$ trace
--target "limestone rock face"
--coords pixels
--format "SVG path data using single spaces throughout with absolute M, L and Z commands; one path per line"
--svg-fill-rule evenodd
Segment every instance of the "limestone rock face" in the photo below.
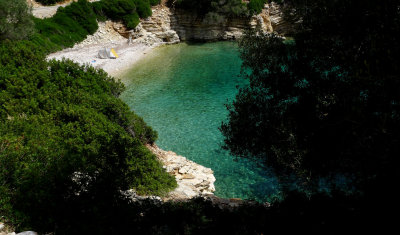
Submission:
M 118 22 L 113 22 L 108 20 L 108 21 L 98 23 L 98 29 L 94 34 L 90 35 L 88 35 L 86 39 L 80 43 L 79 42 L 79 47 L 84 47 L 90 45 L 97 44 L 101 44 L 111 42 L 115 42 L 120 40 L 124 38 L 114 29 L 121 27 L 124 25 Z
M 266 33 L 270 33 L 274 32 L 283 35 L 290 30 L 290 25 L 283 20 L 283 14 L 280 5 L 274 3 L 264 4 L 264 8 L 260 14 L 250 17 L 222 17 L 224 16 L 207 17 L 197 15 L 191 12 L 184 11 L 176 8 L 170 16 L 171 18 L 169 21 L 172 29 L 176 31 L 181 41 L 190 40 L 212 41 L 219 40 L 234 40 L 240 38 L 243 34 L 244 30 L 251 28 L 259 28 Z
M 274 30 L 272 26 L 269 9 L 269 4 L 265 4 L 264 7 L 264 8 L 261 13 L 257 15 L 252 17 L 251 26 L 252 27 L 259 27 L 263 32 L 268 33 L 272 33 Z
M 222 18 L 217 20 L 207 19 L 192 13 L 176 9 L 174 12 L 171 19 L 171 25 L 172 29 L 176 31 L 179 36 L 180 40 L 200 40 L 204 41 L 223 40 L 233 40 L 241 37 L 244 29 L 250 28 L 250 23 L 248 18 Z
M 179 37 L 175 31 L 171 29 L 171 16 L 172 14 L 169 8 L 163 5 L 159 5 L 152 8 L 152 16 L 141 20 L 141 22 L 135 29 L 131 31 L 132 38 L 139 42 L 143 43 L 147 45 L 160 44 L 172 44 L 180 42 Z
M 13 229 L 6 225 L 2 222 L 0 220 L 0 235 L 16 235 L 15 231 L 14 233 L 13 230 Z M 2 216 L 0 216 L 0 219 L 2 219 Z
M 284 35 L 293 33 L 294 31 L 293 23 L 285 21 L 283 17 L 283 12 L 287 6 L 288 5 L 280 5 L 274 2 L 265 5 L 265 9 L 268 13 L 267 14 L 269 17 L 273 31 L 281 35 Z
M 156 155 L 163 165 L 167 172 L 175 176 L 178 186 L 175 190 L 169 193 L 163 200 L 185 200 L 190 199 L 194 197 L 201 196 L 212 196 L 215 189 L 214 185 L 215 179 L 213 172 L 210 168 L 207 168 L 185 158 L 185 157 L 177 155 L 177 154 L 171 151 L 165 151 L 161 149 L 155 145 L 147 145 L 148 148 Z
M 129 34 L 131 33 L 122 22 L 113 22 L 112 26 L 114 30 L 115 31 L 125 38 L 129 38 Z

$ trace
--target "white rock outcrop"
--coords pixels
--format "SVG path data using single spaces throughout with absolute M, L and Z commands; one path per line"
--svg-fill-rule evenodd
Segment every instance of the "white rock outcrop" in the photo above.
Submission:
M 180 42 L 179 36 L 175 31 L 171 29 L 171 16 L 172 14 L 169 8 L 163 5 L 158 5 L 153 7 L 152 8 L 152 16 L 145 19 L 142 19 L 138 26 L 132 31 L 132 38 L 136 39 L 135 41 L 148 45 L 159 44 L 172 44 Z
M 167 172 L 175 176 L 176 182 L 177 180 L 178 187 L 167 195 L 163 200 L 185 200 L 193 198 L 199 196 L 212 196 L 215 189 L 214 183 L 216 179 L 215 178 L 211 169 L 198 164 L 183 157 L 171 151 L 166 151 L 161 149 L 155 145 L 147 145 L 147 149 L 148 148 L 156 155 L 163 165 Z
M 103 44 L 107 43 L 118 42 L 121 40 L 125 40 L 124 37 L 119 34 L 114 28 L 120 25 L 120 23 L 115 22 L 109 20 L 102 22 L 98 22 L 98 27 L 97 31 L 93 34 L 92 35 L 88 35 L 85 40 L 75 45 L 74 48 L 84 48 L 88 46 L 99 44 Z

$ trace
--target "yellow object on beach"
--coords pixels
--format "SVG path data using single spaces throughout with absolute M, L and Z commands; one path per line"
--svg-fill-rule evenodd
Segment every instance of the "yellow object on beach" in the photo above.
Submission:
M 115 50 L 112 48 L 111 51 L 111 52 L 117 59 L 119 57 Z

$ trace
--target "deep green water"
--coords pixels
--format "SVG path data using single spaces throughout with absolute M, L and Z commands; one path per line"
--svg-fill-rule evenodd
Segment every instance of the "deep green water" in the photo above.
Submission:
M 158 131 L 159 137 L 156 143 L 165 150 L 171 150 L 196 162 L 214 170 L 216 191 L 215 195 L 223 197 L 264 200 L 276 191 L 276 180 L 259 168 L 254 163 L 242 160 L 237 161 L 226 151 L 221 149 L 223 138 L 218 128 L 223 120 L 227 118 L 227 111 L 224 104 L 233 99 L 237 91 L 237 86 L 245 85 L 246 81 L 238 76 L 240 71 L 241 62 L 237 49 L 237 45 L 233 42 L 216 42 L 218 43 L 194 44 L 180 44 L 157 48 L 138 63 L 121 78 L 127 86 L 127 90 L 122 94 L 122 99 L 153 128 Z

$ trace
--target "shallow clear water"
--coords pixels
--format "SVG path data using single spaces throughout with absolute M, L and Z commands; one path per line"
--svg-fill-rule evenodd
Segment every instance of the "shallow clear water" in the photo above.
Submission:
M 127 87 L 121 98 L 139 115 L 151 126 L 158 131 L 159 137 L 156 143 L 165 150 L 171 150 L 213 170 L 216 178 L 216 195 L 222 197 L 264 200 L 278 189 L 275 178 L 268 174 L 253 163 L 243 160 L 236 161 L 227 151 L 221 149 L 223 138 L 218 128 L 223 120 L 227 118 L 227 111 L 224 104 L 233 99 L 237 91 L 237 86 L 245 85 L 246 81 L 242 78 L 238 77 L 241 64 L 236 44 L 232 42 L 216 42 L 218 43 L 195 44 L 180 44 L 157 48 L 138 63 L 131 70 L 121 77 Z

